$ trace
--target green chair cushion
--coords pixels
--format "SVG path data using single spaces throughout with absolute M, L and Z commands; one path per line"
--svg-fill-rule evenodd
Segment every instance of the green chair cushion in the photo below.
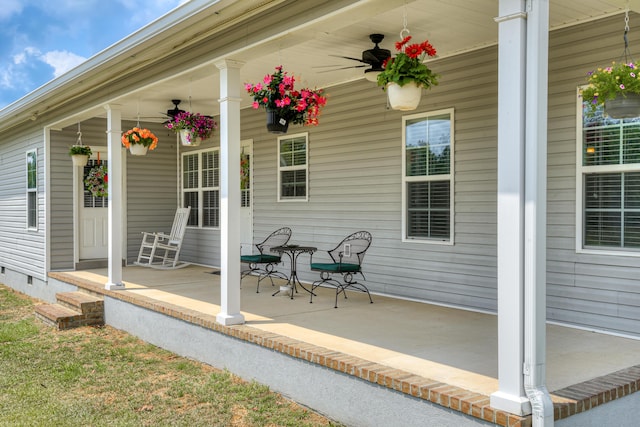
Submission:
M 277 255 L 257 254 L 259 255 L 245 255 L 241 256 L 241 261 L 248 263 L 278 263 L 281 261 L 281 257 Z
M 349 272 L 360 272 L 360 265 L 356 264 L 345 263 L 339 264 L 341 263 L 311 263 L 311 270 L 321 271 L 334 272 L 338 273 Z

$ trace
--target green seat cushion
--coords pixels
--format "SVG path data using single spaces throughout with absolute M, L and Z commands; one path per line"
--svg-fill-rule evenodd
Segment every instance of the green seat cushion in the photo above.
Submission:
M 259 255 L 245 255 L 241 256 L 241 261 L 248 263 L 278 263 L 281 261 L 281 257 L 277 255 L 257 254 Z
M 324 271 L 341 273 L 346 272 L 360 272 L 360 265 L 356 264 L 345 263 L 339 264 L 341 263 L 311 263 L 311 269 L 318 271 Z

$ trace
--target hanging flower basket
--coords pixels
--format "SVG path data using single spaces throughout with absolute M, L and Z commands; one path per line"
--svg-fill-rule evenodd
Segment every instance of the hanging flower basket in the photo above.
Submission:
M 202 143 L 203 139 L 190 131 L 190 130 L 184 129 L 179 131 L 180 138 L 182 146 L 198 146 Z
M 88 155 L 84 155 L 79 154 L 75 155 L 71 155 L 73 166 L 79 167 L 83 167 L 87 164 L 89 157 Z
M 604 106 L 604 110 L 607 115 L 612 118 L 617 119 L 631 118 L 640 117 L 640 94 L 632 93 L 628 93 L 626 96 L 620 95 L 613 99 L 605 101 Z
M 387 91 L 389 103 L 392 109 L 406 111 L 416 109 L 419 104 L 422 93 L 421 88 L 428 89 L 432 86 L 438 84 L 438 75 L 432 72 L 423 62 L 427 56 L 432 57 L 436 55 L 436 50 L 426 39 L 423 43 L 406 44 L 411 40 L 411 36 L 405 36 L 401 42 L 396 42 L 395 47 L 398 52 L 395 57 L 388 58 L 383 64 L 384 69 L 378 76 L 377 84 Z
M 129 148 L 130 152 L 132 155 L 141 156 L 146 155 L 148 151 L 149 147 L 145 146 L 141 144 L 131 144 Z
M 123 134 L 121 139 L 123 146 L 130 150 L 132 155 L 146 155 L 148 150 L 153 150 L 157 147 L 158 139 L 149 129 L 134 127 Z
M 604 110 L 607 115 L 616 119 L 639 117 L 640 111 L 638 98 L 640 93 L 640 70 L 634 63 L 614 62 L 610 66 L 590 72 L 588 80 L 589 86 L 581 91 L 583 99 L 587 104 L 587 113 L 593 115 L 600 105 L 604 106 Z
M 277 110 L 267 109 L 266 114 L 267 129 L 270 133 L 279 134 L 286 134 L 288 130 L 289 120 L 286 119 L 279 116 Z
M 73 166 L 77 166 L 82 167 L 86 165 L 90 156 L 92 152 L 90 147 L 83 145 L 74 145 L 69 149 L 69 154 L 72 158 Z
M 217 129 L 217 124 L 212 117 L 196 113 L 186 112 L 182 112 L 177 114 L 165 124 L 166 128 L 174 131 L 180 134 L 181 144 L 187 146 L 198 146 L 202 141 L 207 139 L 212 135 L 214 130 Z
M 415 110 L 418 106 L 420 102 L 422 94 L 422 88 L 414 82 L 410 82 L 402 86 L 392 82 L 387 85 L 387 92 L 389 103 L 392 109 L 402 111 L 406 111 Z
M 97 165 L 90 170 L 87 176 L 84 181 L 85 187 L 91 194 L 94 197 L 108 197 L 108 171 L 106 166 L 102 165 Z
M 252 106 L 255 110 L 264 105 L 267 112 L 267 130 L 272 133 L 282 134 L 287 132 L 289 124 L 302 124 L 306 126 L 315 126 L 319 123 L 318 119 L 321 107 L 325 106 L 327 99 L 323 94 L 323 90 L 313 90 L 306 88 L 298 90 L 294 89 L 295 78 L 283 71 L 282 66 L 277 66 L 273 74 L 265 76 L 262 82 L 255 84 L 247 83 L 244 88 L 254 99 Z

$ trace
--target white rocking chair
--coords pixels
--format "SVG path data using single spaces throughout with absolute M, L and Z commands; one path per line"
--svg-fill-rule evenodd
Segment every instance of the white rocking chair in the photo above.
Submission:
M 178 263 L 179 256 L 191 208 L 178 208 L 175 215 L 171 231 L 168 235 L 161 232 L 151 233 L 147 232 L 143 232 L 143 237 L 137 261 L 133 264 L 160 269 L 173 269 L 187 266 L 189 263 Z

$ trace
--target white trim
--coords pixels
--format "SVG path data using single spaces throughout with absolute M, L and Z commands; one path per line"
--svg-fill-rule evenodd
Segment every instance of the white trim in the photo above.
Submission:
M 455 163 L 454 159 L 455 155 L 455 108 L 448 108 L 439 110 L 431 111 L 408 115 L 402 117 L 401 145 L 401 186 L 401 242 L 406 243 L 432 244 L 439 245 L 454 245 L 455 213 L 455 172 L 454 167 Z M 449 174 L 414 177 L 406 177 L 406 137 L 405 126 L 407 121 L 418 118 L 425 118 L 445 114 L 449 114 L 450 118 L 450 170 Z M 407 238 L 407 198 L 406 183 L 414 181 L 418 182 L 436 180 L 441 181 L 449 178 L 450 186 L 450 219 L 449 239 L 428 239 L 424 238 L 418 239 Z
M 309 136 L 308 131 L 296 134 L 280 136 L 277 139 L 277 202 L 307 202 L 309 198 Z M 304 168 L 298 165 L 282 167 L 280 163 L 280 153 L 281 141 L 286 140 L 299 138 L 300 137 L 305 137 L 305 161 Z M 282 198 L 281 191 L 281 172 L 289 170 L 301 170 L 305 169 L 305 196 L 303 197 Z
M 575 197 L 576 203 L 576 213 L 575 236 L 576 234 L 575 246 L 576 252 L 579 253 L 583 250 L 582 244 L 583 238 L 583 231 L 582 227 L 583 221 L 583 210 L 582 187 L 582 173 L 581 169 L 582 159 L 582 120 L 578 120 L 578 117 L 582 118 L 582 99 L 581 90 L 587 85 L 576 87 L 576 150 L 575 189 L 576 193 Z
M 45 178 L 44 189 L 45 189 L 44 202 L 45 207 L 44 218 L 44 256 L 43 276 L 45 282 L 49 279 L 47 274 L 51 267 L 51 202 L 51 191 L 50 166 L 51 160 L 49 155 L 51 143 L 50 132 L 50 128 L 44 127 L 43 129 L 44 151 L 43 155 L 45 160 L 44 167 L 44 174 Z

